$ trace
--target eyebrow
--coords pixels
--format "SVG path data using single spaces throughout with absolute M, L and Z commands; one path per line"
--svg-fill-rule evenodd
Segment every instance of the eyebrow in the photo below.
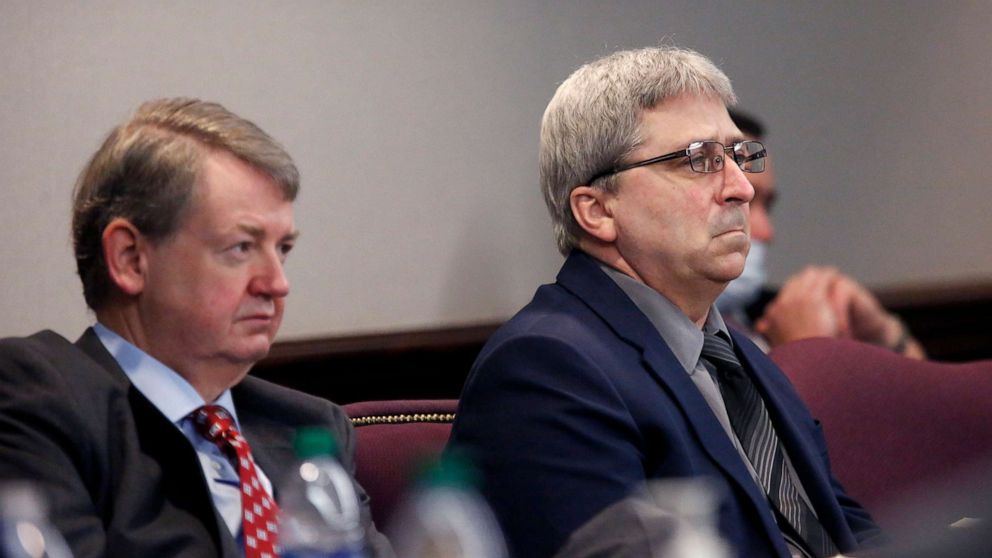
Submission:
M 723 143 L 727 146 L 733 145 L 740 142 L 747 141 L 749 140 L 742 134 L 738 133 L 728 137 Z
M 686 148 L 694 143 L 709 141 L 712 141 L 720 143 L 728 147 L 732 146 L 737 143 L 750 140 L 741 133 L 736 133 L 723 139 L 716 136 L 704 137 L 698 137 L 689 141 L 684 144 Z M 678 151 L 678 148 L 674 149 Z
M 250 235 L 257 240 L 265 236 L 265 231 L 260 227 L 254 225 L 242 224 L 238 224 L 237 228 Z M 296 240 L 300 235 L 300 230 L 294 230 L 281 238 L 281 242 Z

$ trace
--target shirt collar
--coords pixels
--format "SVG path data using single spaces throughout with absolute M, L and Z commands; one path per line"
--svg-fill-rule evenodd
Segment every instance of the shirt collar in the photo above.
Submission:
M 172 422 L 177 425 L 191 413 L 205 404 L 204 400 L 191 384 L 179 374 L 126 340 L 118 334 L 97 322 L 93 328 L 101 342 L 121 367 L 131 383 L 164 415 Z M 222 406 L 234 419 L 236 425 L 240 429 L 230 390 L 228 388 L 212 404 Z
M 716 306 L 712 305 L 709 311 L 702 330 L 694 323 L 673 303 L 662 294 L 643 283 L 605 264 L 599 264 L 603 270 L 624 292 L 653 325 L 687 373 L 693 375 L 699 361 L 703 345 L 703 331 L 710 333 L 722 332 L 729 340 L 730 336 L 726 325 Z

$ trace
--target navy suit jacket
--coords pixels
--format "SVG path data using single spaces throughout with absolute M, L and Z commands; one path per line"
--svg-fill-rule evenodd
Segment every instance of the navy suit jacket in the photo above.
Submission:
M 238 545 L 215 509 L 197 454 L 185 436 L 129 382 L 124 373 L 90 328 L 75 344 L 48 330 L 26 338 L 0 339 L 0 480 L 19 479 L 33 481 L 48 497 L 54 525 L 64 534 L 77 558 L 108 556 L 171 557 L 239 557 Z M 272 482 L 278 484 L 296 460 L 292 445 L 296 428 L 315 424 L 330 428 L 340 443 L 342 465 L 353 471 L 354 436 L 349 419 L 339 407 L 327 401 L 250 377 L 231 389 L 243 432 L 255 459 Z M 388 543 L 372 526 L 367 494 L 356 484 L 362 507 L 362 517 L 375 555 L 392 555 Z
M 648 319 L 592 258 L 576 250 L 567 259 L 554 284 L 542 286 L 528 305 L 491 337 L 477 358 L 462 395 L 449 447 L 469 452 L 482 470 L 482 489 L 503 526 L 514 557 L 551 557 L 570 534 L 606 507 L 630 495 L 648 479 L 679 477 L 709 477 L 725 497 L 718 513 L 718 530 L 741 557 L 789 556 L 763 491 L 757 486 L 723 428 L 692 381 Z M 845 493 L 831 474 L 822 431 L 781 371 L 745 337 L 732 332 L 739 358 L 762 392 L 777 430 L 821 522 L 842 551 L 849 551 L 879 531 L 867 513 Z

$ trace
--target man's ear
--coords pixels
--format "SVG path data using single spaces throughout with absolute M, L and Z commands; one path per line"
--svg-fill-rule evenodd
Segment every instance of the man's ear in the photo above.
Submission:
M 600 242 L 611 243 L 616 240 L 616 228 L 611 207 L 608 203 L 613 195 L 601 189 L 585 186 L 580 186 L 573 189 L 570 195 L 570 204 L 572 213 L 580 227 L 590 236 Z
M 126 219 L 118 217 L 112 220 L 105 228 L 101 237 L 104 257 L 110 278 L 120 291 L 128 295 L 135 296 L 141 293 L 144 289 L 146 274 L 146 257 L 144 252 L 148 244 L 147 240 L 133 224 Z

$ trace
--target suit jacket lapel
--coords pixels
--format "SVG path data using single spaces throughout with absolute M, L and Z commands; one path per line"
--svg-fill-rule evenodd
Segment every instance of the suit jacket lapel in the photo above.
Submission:
M 232 397 L 238 412 L 243 434 L 248 442 L 255 460 L 272 482 L 275 491 L 282 482 L 285 475 L 291 468 L 296 459 L 293 443 L 295 432 L 294 427 L 282 422 L 274 422 L 265 418 L 266 414 L 255 407 L 258 403 L 256 397 L 255 378 L 248 377 L 232 389 Z
M 237 543 L 226 527 L 221 528 L 221 519 L 217 513 L 196 452 L 183 434 L 138 390 L 130 383 L 126 375 L 112 355 L 108 352 L 92 328 L 88 328 L 76 343 L 79 348 L 105 369 L 116 380 L 126 388 L 141 451 L 155 461 L 161 469 L 162 475 L 159 480 L 163 485 L 162 490 L 171 504 L 189 513 L 203 522 L 217 548 L 221 550 L 223 556 L 239 556 Z M 130 487 L 137 490 L 141 487 Z
M 821 523 L 832 536 L 845 536 L 850 532 L 843 512 L 837 504 L 834 489 L 830 482 L 830 475 L 818 450 L 809 443 L 810 435 L 802 431 L 802 426 L 784 412 L 790 406 L 780 386 L 777 390 L 772 384 L 772 376 L 778 376 L 784 379 L 784 375 L 766 355 L 743 335 L 732 332 L 732 336 L 744 366 L 751 371 L 751 375 L 764 398 L 777 433 L 815 510 Z M 852 547 L 855 543 L 853 536 L 847 544 Z M 840 546 L 845 546 L 844 540 L 835 540 Z
M 775 533 L 779 531 L 768 505 L 766 497 L 754 481 L 726 433 L 700 392 L 655 328 L 623 291 L 599 268 L 599 264 L 589 256 L 579 251 L 573 251 L 557 277 L 558 283 L 581 299 L 611 327 L 621 339 L 640 349 L 646 367 L 662 385 L 666 387 L 686 418 L 696 436 L 697 441 L 716 464 L 746 494 L 768 533 Z M 776 546 L 781 546 L 781 537 L 770 537 Z
M 87 328 L 81 337 L 74 344 L 102 367 L 117 381 L 123 386 L 130 385 L 128 378 L 112 355 L 106 349 L 100 340 L 93 328 Z

